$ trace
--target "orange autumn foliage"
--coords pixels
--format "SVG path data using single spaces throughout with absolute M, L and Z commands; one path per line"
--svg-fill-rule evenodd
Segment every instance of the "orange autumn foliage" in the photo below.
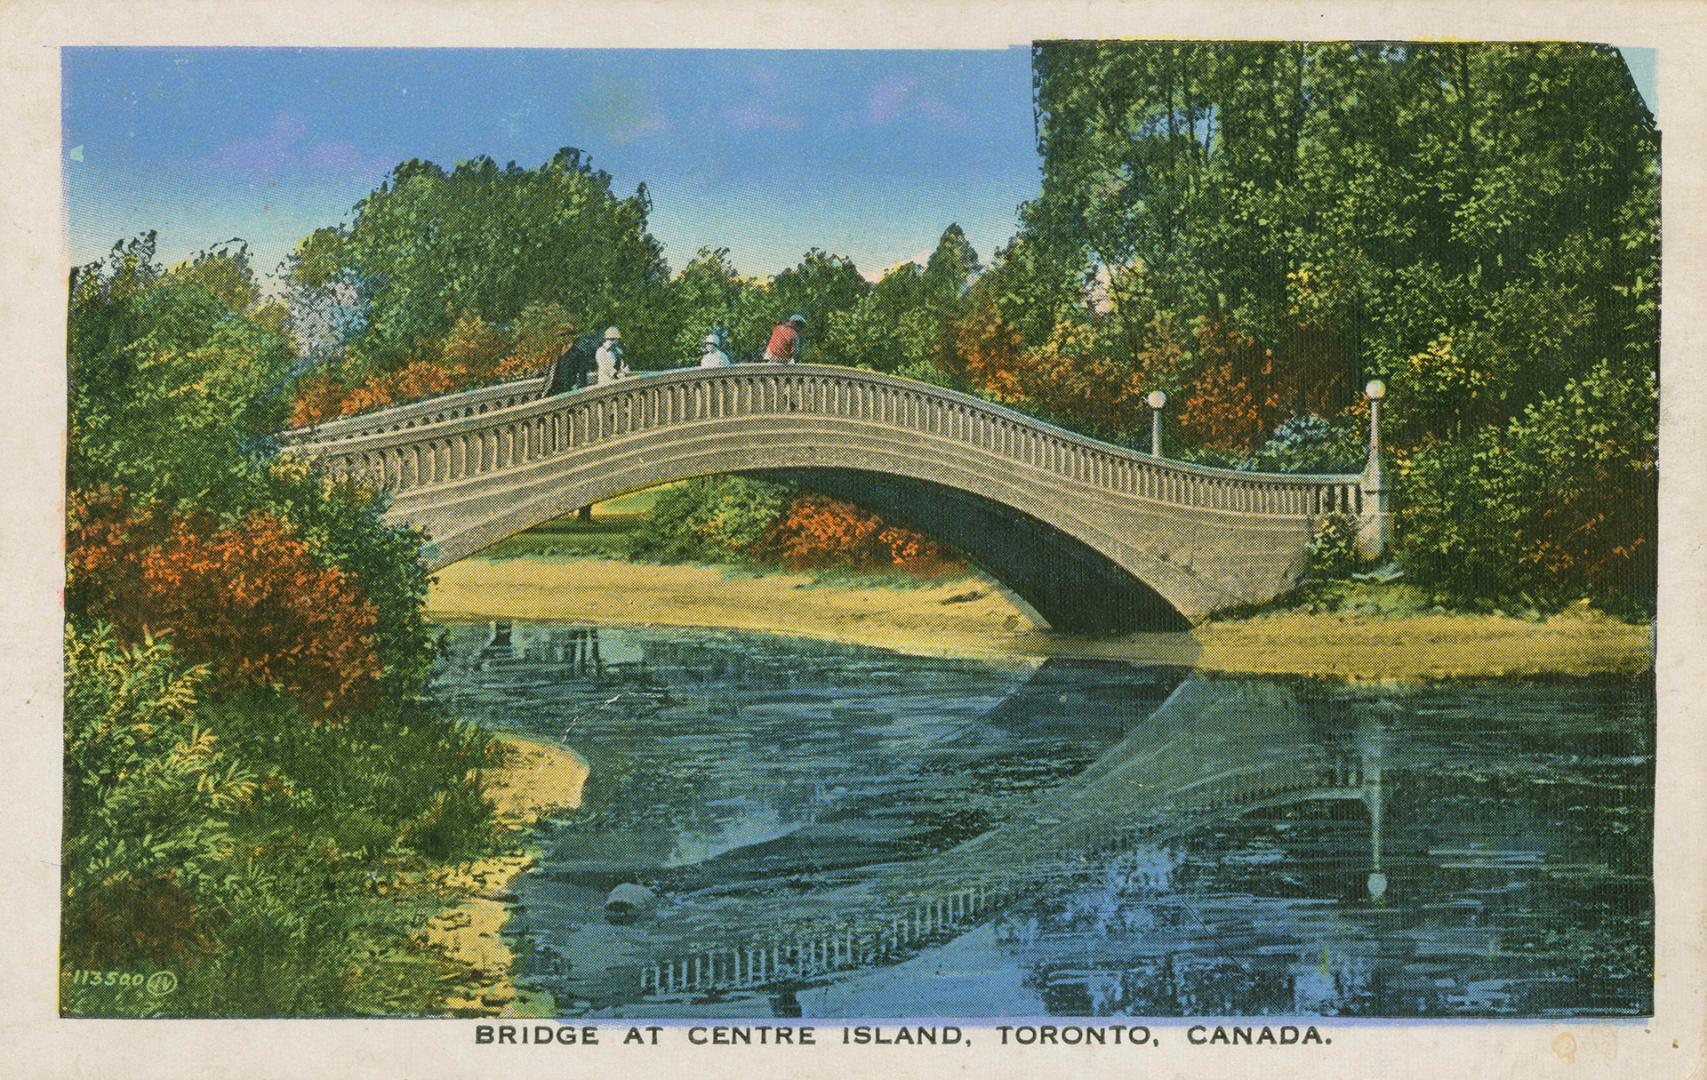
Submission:
M 934 577 L 962 566 L 931 539 L 912 530 L 890 524 L 848 502 L 819 495 L 804 494 L 794 497 L 784 518 L 773 526 L 758 546 L 761 553 L 772 554 L 791 566 L 806 568 L 841 566 L 868 569 L 887 566 L 903 569 L 920 576 Z
M 299 386 L 291 422 L 298 426 L 351 415 L 451 392 L 475 380 L 466 370 L 447 367 L 431 360 L 415 360 L 395 372 L 373 376 L 353 387 L 343 387 L 330 376 L 317 374 L 305 378 Z
M 321 422 L 341 415 L 341 405 L 346 389 L 335 378 L 323 373 L 315 373 L 305 377 L 298 382 L 290 420 L 291 426 L 302 426 Z
M 1020 331 L 1004 320 L 996 304 L 986 299 L 974 304 L 956 323 L 954 329 L 955 354 L 961 367 L 961 373 L 969 383 L 1010 402 L 1017 400 L 1018 390 L 1015 373 L 1024 363 L 1025 347 Z
M 1220 450 L 1248 454 L 1262 444 L 1274 427 L 1286 418 L 1273 383 L 1275 367 L 1272 353 L 1255 339 L 1237 331 L 1223 318 L 1200 320 L 1195 330 L 1202 367 L 1185 387 L 1177 416 L 1180 428 L 1197 443 Z
M 370 376 L 353 386 L 346 386 L 328 373 L 311 374 L 299 382 L 290 422 L 296 427 L 407 403 L 481 385 L 488 382 L 537 374 L 553 361 L 567 342 L 552 339 L 531 342 L 532 348 L 513 346 L 502 333 L 475 316 L 464 314 L 435 354 L 417 358 L 396 370 Z
M 1143 399 L 1155 381 L 1144 372 L 1150 367 L 1163 365 L 1146 363 L 1137 368 L 1100 355 L 1092 328 L 1064 322 L 1039 348 L 1027 350 L 1020 346 L 1017 333 L 998 324 L 978 324 L 969 320 L 963 323 L 958 341 L 968 381 L 1000 401 L 1039 412 L 1095 434 L 1114 437 L 1144 424 L 1147 414 Z
M 279 688 L 296 696 L 321 719 L 364 705 L 376 690 L 380 667 L 374 635 L 379 611 L 358 585 L 342 568 L 317 564 L 308 545 L 279 517 L 258 511 L 223 527 L 206 515 L 183 515 L 131 505 L 124 490 L 100 488 L 72 493 L 68 506 L 67 605 L 69 610 L 111 623 L 120 640 L 133 645 L 147 636 L 168 636 L 178 653 L 236 682 Z

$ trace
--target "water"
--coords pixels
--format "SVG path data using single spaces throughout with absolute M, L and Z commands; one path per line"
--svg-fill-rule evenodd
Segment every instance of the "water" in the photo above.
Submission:
M 760 634 L 519 624 L 453 626 L 442 685 L 458 710 L 495 728 L 563 742 L 592 766 L 581 809 L 544 830 L 545 859 L 517 883 L 516 940 L 523 982 L 550 991 L 563 1014 L 625 1017 L 884 1017 L 1346 1015 L 1395 1017 L 1651 1015 L 1654 690 L 1650 677 L 1383 684 L 1225 676 L 1117 664 L 943 661 Z M 638 904 L 606 910 L 614 887 Z

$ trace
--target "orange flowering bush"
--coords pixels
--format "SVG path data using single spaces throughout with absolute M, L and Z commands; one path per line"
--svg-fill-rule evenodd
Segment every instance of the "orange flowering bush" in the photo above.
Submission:
M 293 694 L 323 718 L 369 704 L 381 671 L 374 634 L 379 612 L 355 580 L 340 567 L 320 565 L 288 523 L 274 515 L 256 511 L 223 527 L 206 515 L 182 515 L 130 504 L 123 490 L 96 489 L 72 494 L 69 510 L 67 605 L 70 609 L 111 623 L 119 639 L 128 645 L 168 633 L 178 653 L 234 683 L 277 687 Z
M 841 566 L 868 569 L 890 566 L 924 576 L 935 576 L 960 567 L 960 563 L 924 534 L 889 523 L 851 503 L 815 494 L 800 494 L 793 499 L 785 516 L 775 524 L 756 547 L 756 554 L 775 556 L 790 565 L 802 568 Z

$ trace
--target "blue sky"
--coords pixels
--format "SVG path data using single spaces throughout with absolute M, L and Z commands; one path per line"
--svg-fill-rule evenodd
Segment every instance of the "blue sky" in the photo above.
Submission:
M 1014 232 L 1016 207 L 1038 191 L 1027 50 L 904 52 L 167 49 L 73 49 L 64 51 L 64 140 L 72 260 L 86 262 L 137 230 L 158 228 L 161 257 L 171 260 L 233 235 L 250 240 L 259 268 L 270 268 L 310 229 L 338 222 L 397 162 L 414 156 L 447 164 L 481 154 L 533 167 L 567 144 L 583 149 L 625 195 L 644 180 L 653 198 L 652 230 L 677 270 L 703 245 L 727 246 L 742 273 L 769 274 L 794 264 L 811 245 L 846 254 L 869 273 L 929 250 L 948 223 L 959 222 L 984 257 Z
M 249 240 L 259 269 L 271 270 L 303 234 L 338 221 L 400 161 L 415 156 L 448 165 L 480 154 L 533 167 L 567 144 L 583 149 L 624 195 L 645 181 L 654 200 L 651 228 L 677 270 L 702 246 L 726 246 L 742 273 L 771 274 L 795 263 L 811 245 L 848 255 L 869 275 L 928 251 L 948 223 L 959 222 L 984 258 L 1014 232 L 1016 206 L 1038 192 L 1028 49 L 979 51 L 434 50 L 73 48 L 64 50 L 64 155 L 72 262 L 96 259 L 116 241 L 153 227 L 168 262 L 233 236 Z M 1639 89 L 1654 104 L 1654 50 L 1625 50 Z

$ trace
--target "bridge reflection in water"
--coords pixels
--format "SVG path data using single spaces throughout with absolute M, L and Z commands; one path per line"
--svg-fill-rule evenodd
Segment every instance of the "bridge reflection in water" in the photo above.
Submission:
M 455 628 L 447 688 L 466 715 L 565 740 L 593 764 L 583 809 L 548 832 L 542 865 L 518 883 L 524 973 L 570 1012 L 633 1015 L 893 1015 L 924 988 L 965 982 L 959 1015 L 1383 1010 L 1409 1016 L 1512 1011 L 1543 1001 L 1625 1015 L 1645 1008 L 1642 958 L 1652 945 L 1645 837 L 1651 835 L 1651 691 L 1636 683 L 1365 687 L 1057 662 L 1013 667 L 919 659 L 759 635 L 518 625 Z M 623 882 L 647 888 L 656 902 L 630 923 L 607 922 L 604 897 Z M 1020 964 L 1031 973 L 993 992 Z
M 1140 863 L 1157 864 L 1167 843 L 1234 815 L 1308 802 L 1349 801 L 1366 805 L 1370 816 L 1369 892 L 1378 898 L 1387 888 L 1380 866 L 1383 732 L 1370 723 L 1345 745 L 1327 749 L 1307 727 L 1296 700 L 1276 684 L 1189 678 L 1153 714 L 1076 777 L 1039 793 L 1007 823 L 933 857 L 871 869 L 802 897 L 788 888 L 755 894 L 752 881 L 675 895 L 670 915 L 680 921 L 672 936 L 722 943 L 715 947 L 654 960 L 638 968 L 639 992 L 669 998 L 765 986 L 795 992 L 853 970 L 893 963 L 957 936 L 1038 890 L 1101 867 L 1116 853 L 1132 853 Z M 1032 681 L 1049 682 L 1053 666 L 1046 662 Z M 756 925 L 774 928 L 755 940 L 744 929 Z M 1014 697 L 1036 703 L 1029 683 Z

